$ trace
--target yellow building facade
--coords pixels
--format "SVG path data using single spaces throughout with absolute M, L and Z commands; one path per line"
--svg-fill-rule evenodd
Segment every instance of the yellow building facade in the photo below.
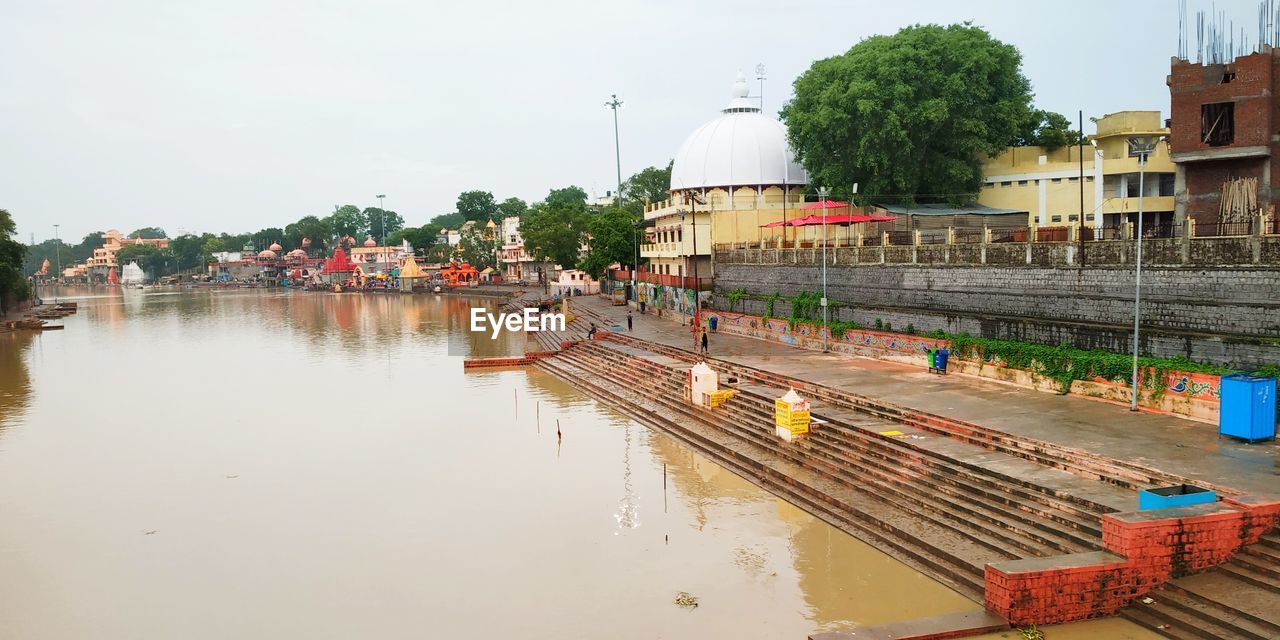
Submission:
M 1079 225 L 1083 190 L 1083 226 L 1096 228 L 1117 228 L 1124 221 L 1136 222 L 1140 188 L 1139 159 L 1130 156 L 1129 138 L 1137 136 L 1167 136 L 1170 130 L 1163 126 L 1159 111 L 1127 111 L 1107 115 L 1096 121 L 1097 130 L 1089 146 L 1083 148 L 1084 158 L 1081 164 L 1081 146 L 1070 146 L 1050 151 L 1040 147 L 1011 147 L 983 163 L 984 183 L 977 202 L 993 208 L 1026 210 L 1034 224 L 1043 227 Z M 1175 167 L 1166 144 L 1160 143 L 1148 157 L 1141 186 L 1145 226 L 1168 224 L 1173 222 Z

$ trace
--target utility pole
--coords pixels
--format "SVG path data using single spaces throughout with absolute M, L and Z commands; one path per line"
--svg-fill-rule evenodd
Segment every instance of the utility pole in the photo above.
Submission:
M 620 145 L 618 115 L 618 109 L 622 107 L 623 102 L 617 98 L 616 94 L 611 94 L 611 100 L 604 105 L 612 109 L 615 128 L 615 149 L 616 175 L 617 180 L 613 206 L 621 208 L 621 179 L 620 156 Z M 638 238 L 634 254 L 634 262 L 631 271 L 632 292 L 636 291 L 636 282 L 638 266 Z
M 1160 137 L 1129 137 L 1129 155 L 1138 157 L 1140 170 L 1138 212 L 1138 221 L 1136 233 L 1136 257 L 1135 280 L 1134 314 L 1132 354 L 1132 376 L 1131 411 L 1137 411 L 1140 385 L 1138 360 L 1139 360 L 1140 300 L 1143 240 L 1143 214 L 1145 166 L 1147 158 L 1161 139 Z
M 615 155 L 617 174 L 617 182 L 614 201 L 616 206 L 620 206 L 621 200 L 621 180 L 620 157 L 619 132 L 618 123 L 618 109 L 622 107 L 624 103 L 617 98 L 616 94 L 611 94 L 611 100 L 606 102 L 605 106 L 610 107 L 613 111 L 615 130 Z
M 60 249 L 61 241 L 60 239 L 59 224 L 54 224 L 55 234 L 56 270 L 55 275 L 55 279 L 59 277 L 62 272 L 60 261 Z
M 382 222 L 381 227 L 381 238 L 382 244 L 385 248 L 386 230 L 385 226 L 386 222 L 386 213 L 384 205 L 385 194 L 379 194 L 375 196 L 379 201 L 379 207 L 381 214 L 381 218 Z
M 826 223 L 827 213 L 827 202 L 830 191 L 828 187 L 818 187 L 818 193 L 822 201 L 822 214 L 823 218 L 822 225 L 823 238 L 822 243 L 822 257 L 823 261 L 822 272 L 822 296 L 820 301 L 823 317 L 823 352 L 829 352 L 829 324 L 827 290 L 827 227 Z
M 1084 187 L 1085 181 L 1083 155 L 1085 151 L 1082 110 L 1078 110 L 1079 136 L 1079 178 L 1078 176 L 1080 208 L 1078 226 L 1078 243 L 1077 260 L 1082 268 L 1084 265 L 1084 243 L 1083 232 L 1085 225 Z

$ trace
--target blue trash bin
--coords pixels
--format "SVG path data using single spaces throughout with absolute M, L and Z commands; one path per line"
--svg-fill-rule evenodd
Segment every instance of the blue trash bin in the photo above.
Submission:
M 939 348 L 935 355 L 935 367 L 940 371 L 945 372 L 946 370 L 949 358 L 949 350 L 945 348 Z
M 717 331 L 718 323 L 718 317 L 713 315 L 709 317 L 709 324 L 710 332 L 714 333 Z
M 1267 378 L 1238 373 L 1221 376 L 1219 434 L 1235 437 L 1251 442 L 1276 438 L 1276 400 L 1277 382 L 1275 378 Z

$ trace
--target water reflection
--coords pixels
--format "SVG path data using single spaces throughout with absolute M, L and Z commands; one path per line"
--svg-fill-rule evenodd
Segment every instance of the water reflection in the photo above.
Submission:
M 14 332 L 0 333 L 0 437 L 10 427 L 19 423 L 29 405 L 32 393 L 32 386 L 26 360 L 27 354 L 37 335 L 23 330 Z
M 0 336 L 0 425 L 23 424 L 0 440 L 0 615 L 7 638 L 409 638 L 473 635 L 550 639 L 568 637 L 802 637 L 816 628 L 947 611 L 959 596 L 787 504 L 663 435 L 601 406 L 562 381 L 537 371 L 508 370 L 464 375 L 459 359 L 446 356 L 450 342 L 481 355 L 517 352 L 520 339 L 476 340 L 465 331 L 471 300 L 449 297 L 258 291 L 81 290 L 66 330 L 36 338 L 23 334 Z M 696 594 L 703 604 L 691 613 L 671 602 L 678 590 Z

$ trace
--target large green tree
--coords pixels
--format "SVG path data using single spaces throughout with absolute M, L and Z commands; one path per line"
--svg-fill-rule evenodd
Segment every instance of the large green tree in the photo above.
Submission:
M 332 244 L 334 233 L 331 219 L 327 218 L 323 219 L 313 215 L 307 215 L 292 223 L 285 226 L 283 238 L 281 242 L 284 247 L 289 250 L 301 248 L 304 239 L 309 240 L 311 245 L 307 249 L 311 255 L 321 255 L 327 253 Z
M 498 206 L 492 193 L 487 191 L 474 190 L 463 192 L 458 196 L 455 210 L 467 220 L 484 222 L 498 213 Z
M 482 270 L 486 268 L 496 267 L 496 249 L 494 240 L 484 234 L 484 228 L 477 224 L 466 229 L 462 232 L 459 243 L 459 249 L 462 259 L 476 268 Z
M 18 303 L 29 298 L 31 293 L 30 288 L 23 271 L 27 249 L 25 245 L 12 238 L 16 231 L 16 224 L 7 210 L 0 209 L 0 315 Z
M 505 217 L 517 217 L 523 214 L 528 208 L 527 203 L 522 199 L 515 197 L 510 197 L 498 204 L 497 208 L 500 216 Z
M 357 207 L 353 205 L 345 205 L 336 209 L 334 213 L 327 218 L 334 232 L 340 237 L 351 236 L 360 242 L 368 234 L 368 221 L 363 212 Z
M 589 235 L 589 249 L 585 255 L 578 263 L 578 267 L 594 277 L 601 277 L 613 263 L 628 264 L 634 263 L 637 249 L 637 223 L 640 217 L 621 207 L 609 207 L 588 218 L 586 222 L 586 228 Z
M 135 262 L 148 274 L 153 277 L 159 277 L 167 274 L 166 262 L 171 262 L 172 258 L 169 252 L 149 244 L 133 244 L 122 246 L 116 255 L 117 264 L 122 268 L 126 265 Z
M 665 168 L 653 167 L 646 168 L 629 177 L 622 185 L 623 200 L 642 202 L 658 202 L 669 198 L 673 160 Z
M 789 138 L 809 176 L 810 184 L 827 186 L 844 198 L 858 182 L 862 201 L 882 195 L 900 195 L 907 200 L 964 202 L 978 192 L 982 183 L 981 158 L 996 153 L 1016 140 L 1031 118 L 1031 86 L 1021 70 L 1021 55 L 1015 47 L 994 39 L 983 29 L 967 23 L 947 26 L 919 25 L 904 28 L 895 34 L 873 36 L 861 41 L 844 54 L 817 61 L 794 82 L 795 96 L 782 110 Z
M 404 227 L 404 219 L 394 211 L 381 209 L 376 207 L 365 208 L 363 214 L 368 222 L 370 235 L 376 240 L 381 241 L 384 235 L 388 236 Z M 383 226 L 385 220 L 385 231 Z
M 432 223 L 428 223 L 419 227 L 410 227 L 399 230 L 388 236 L 388 245 L 397 245 L 406 239 L 414 249 L 416 254 L 423 255 L 435 244 L 440 232 L 440 227 Z
M 525 250 L 538 260 L 548 260 L 567 268 L 578 263 L 579 258 L 589 219 L 586 203 L 586 192 L 574 186 L 552 190 L 544 201 L 533 204 L 521 219 L 519 229 L 524 241 Z
M 1085 142 L 1085 138 L 1080 131 L 1072 128 L 1070 120 L 1065 116 L 1058 113 L 1037 109 L 1032 111 L 1030 117 L 1015 143 L 1021 146 L 1041 146 L 1047 150 L 1052 151 L 1068 145 L 1079 145 Z
M 156 227 L 143 227 L 132 232 L 126 237 L 136 239 L 158 239 L 167 238 L 166 232 L 162 228 Z
M 461 225 L 467 221 L 463 215 L 458 213 L 448 213 L 435 216 L 429 223 L 444 229 L 458 229 Z

